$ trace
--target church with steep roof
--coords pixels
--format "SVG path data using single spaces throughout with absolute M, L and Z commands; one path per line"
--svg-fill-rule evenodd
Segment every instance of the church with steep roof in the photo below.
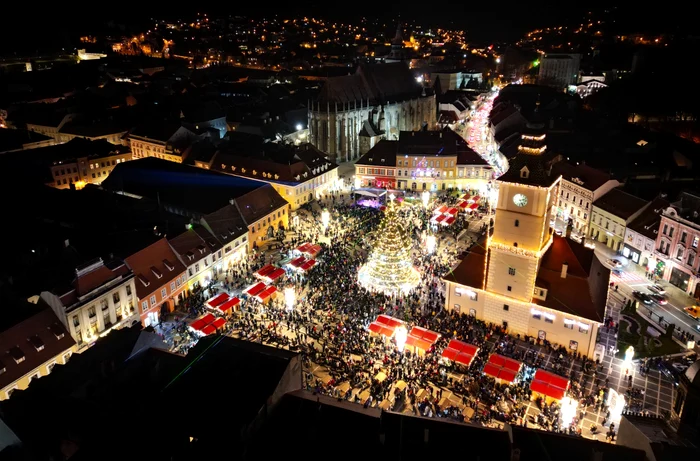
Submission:
M 434 92 L 421 86 L 404 61 L 382 64 L 360 64 L 353 75 L 328 78 L 317 98 L 310 103 L 308 112 L 310 141 L 314 146 L 328 155 L 331 160 L 338 162 L 356 160 L 383 139 L 397 140 L 401 131 L 416 131 L 424 128 L 433 129 L 436 123 L 437 109 Z

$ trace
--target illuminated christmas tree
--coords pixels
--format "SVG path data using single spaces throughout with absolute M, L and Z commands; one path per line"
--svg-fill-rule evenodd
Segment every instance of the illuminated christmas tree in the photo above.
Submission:
M 417 286 L 420 281 L 420 276 L 417 270 L 413 267 L 411 253 L 412 244 L 410 235 L 401 222 L 396 210 L 392 195 L 385 212 L 385 216 L 378 227 L 373 248 L 366 264 L 361 267 L 358 274 L 359 283 L 368 290 L 382 292 L 388 294 L 405 294 Z

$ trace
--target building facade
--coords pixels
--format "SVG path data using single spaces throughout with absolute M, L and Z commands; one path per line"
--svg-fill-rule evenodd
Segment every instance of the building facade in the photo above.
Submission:
M 628 225 L 625 231 L 624 248 L 623 246 L 622 255 L 643 268 L 647 271 L 652 271 L 656 266 L 655 257 L 654 252 L 656 248 L 656 241 L 658 236 L 662 213 L 668 208 L 669 202 L 662 198 L 657 198 L 636 218 Z
M 644 200 L 627 193 L 618 188 L 611 190 L 593 203 L 590 226 L 590 238 L 605 245 L 616 252 L 622 252 L 627 225 L 643 212 L 650 203 Z
M 153 157 L 179 163 L 183 162 L 183 154 L 188 146 L 195 141 L 196 137 L 195 133 L 177 123 L 166 123 L 156 129 L 149 126 L 139 127 L 132 131 L 128 136 L 128 141 L 135 159 L 142 158 Z
M 317 99 L 309 104 L 309 119 L 308 123 L 311 143 L 320 150 L 328 154 L 331 160 L 338 162 L 354 160 L 368 151 L 381 139 L 397 140 L 400 131 L 418 130 L 425 126 L 430 129 L 434 127 L 437 119 L 437 108 L 434 94 L 428 94 L 412 74 L 404 62 L 387 64 L 361 64 L 353 75 L 328 78 Z
M 662 212 L 656 243 L 655 255 L 656 259 L 655 273 L 670 283 L 696 298 L 700 298 L 700 258 L 697 253 L 700 245 L 700 197 L 688 192 L 680 194 L 679 200 L 673 203 Z
M 14 391 L 27 389 L 31 382 L 50 374 L 56 365 L 65 365 L 76 350 L 76 343 L 50 308 L 43 308 L 38 312 L 18 323 L 0 332 L 0 350 L 4 351 L 0 363 L 0 401 L 10 398 Z M 21 306 L 22 309 L 32 309 L 28 306 Z
M 54 162 L 50 168 L 53 181 L 52 186 L 61 189 L 72 188 L 81 189 L 88 184 L 92 184 L 99 185 L 110 173 L 117 164 L 132 160 L 133 157 L 131 151 L 126 147 L 114 145 L 112 150 L 74 158 Z M 108 141 L 101 141 L 105 143 Z
M 563 162 L 558 162 L 554 168 L 557 174 L 561 174 L 562 178 L 559 197 L 555 217 L 572 226 L 572 232 L 582 237 L 589 235 L 589 226 L 592 213 L 592 204 L 599 198 L 620 185 L 619 181 L 610 178 L 610 175 L 585 165 L 573 165 Z
M 182 301 L 187 282 L 186 268 L 179 260 L 166 239 L 162 238 L 148 247 L 128 257 L 125 261 L 135 276 L 135 284 L 141 323 L 145 327 L 160 323 L 161 312 L 172 312 L 177 304 Z
M 221 244 L 206 228 L 199 226 L 192 226 L 181 234 L 173 238 L 168 239 L 170 245 L 177 255 L 179 259 L 187 268 L 187 275 L 186 292 L 207 287 L 225 267 L 220 263 L 223 258 L 223 252 Z
M 48 304 L 76 342 L 78 350 L 82 351 L 113 329 L 131 325 L 134 320 L 138 320 L 137 299 L 133 273 L 122 260 L 104 261 L 98 258 L 75 269 L 75 277 L 66 288 L 41 293 L 41 299 Z
M 485 193 L 489 182 L 493 179 L 493 171 L 489 163 L 467 146 L 466 142 L 452 130 L 446 129 L 439 131 L 402 131 L 397 141 L 382 140 L 355 163 L 355 188 L 370 187 L 385 188 L 412 191 L 437 191 L 451 189 L 476 189 Z
M 605 317 L 609 272 L 588 249 L 577 243 L 555 235 L 550 223 L 550 215 L 559 195 L 560 177 L 551 173 L 537 144 L 524 140 L 518 155 L 511 160 L 509 170 L 497 180 L 499 192 L 492 234 L 482 246 L 477 245 L 445 279 L 447 285 L 446 308 L 472 315 L 483 320 L 501 325 L 510 333 L 558 344 L 589 357 L 594 357 L 597 331 Z
M 249 242 L 248 228 L 235 203 L 229 205 L 203 217 L 200 222 L 218 241 L 221 247 L 222 257 L 218 258 L 217 265 L 221 263 L 221 269 L 226 270 L 236 263 L 243 259 L 248 254 Z
M 538 83 L 542 85 L 548 85 L 560 89 L 566 89 L 570 85 L 577 84 L 579 77 L 581 54 L 557 53 L 547 53 L 541 60 L 539 67 Z

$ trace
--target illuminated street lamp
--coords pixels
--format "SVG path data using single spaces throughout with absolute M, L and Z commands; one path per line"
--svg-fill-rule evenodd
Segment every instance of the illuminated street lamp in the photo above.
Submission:
M 395 339 L 399 352 L 403 352 L 406 343 L 408 332 L 404 325 L 399 325 L 395 330 Z
M 577 414 L 577 410 L 578 402 L 575 400 L 567 396 L 562 399 L 561 404 L 561 410 L 560 414 L 561 420 L 561 426 L 564 430 L 570 426 Z
M 330 214 L 328 210 L 324 209 L 321 214 L 321 221 L 324 228 L 325 230 L 328 226 L 330 221 Z
M 625 357 L 624 361 L 625 365 L 629 366 L 633 363 L 632 362 L 634 355 L 634 348 L 633 346 L 629 346 L 625 352 Z
M 286 287 L 284 290 L 284 297 L 287 311 L 288 310 L 289 311 L 293 310 L 295 302 L 295 292 L 293 287 Z
M 422 192 L 421 197 L 422 202 L 424 207 L 427 208 L 430 200 L 430 192 L 427 190 L 426 190 Z

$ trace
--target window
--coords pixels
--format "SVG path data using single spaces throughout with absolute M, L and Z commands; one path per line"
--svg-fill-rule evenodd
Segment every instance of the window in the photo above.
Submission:
M 90 307 L 88 310 L 88 316 L 91 317 L 91 318 L 96 316 L 96 312 L 95 307 Z
M 669 237 L 673 237 L 674 229 L 672 226 L 669 230 Z
M 165 287 L 164 286 L 161 290 L 161 298 L 163 298 L 167 297 L 167 288 Z
M 126 292 L 128 296 L 131 296 L 132 292 L 131 287 L 132 286 L 128 285 L 126 287 Z
M 579 323 L 579 332 L 586 334 L 587 334 L 589 329 L 589 324 Z
M 508 270 L 509 275 L 514 276 L 515 276 L 516 272 L 516 269 L 512 267 L 509 267 Z
M 514 222 L 514 227 L 519 227 L 519 220 L 516 219 Z
M 695 256 L 693 253 L 689 253 L 687 263 L 689 266 L 693 266 L 694 262 Z
M 680 240 L 681 243 L 684 244 L 686 243 L 687 235 L 686 231 L 682 232 Z
M 154 295 L 153 294 L 150 298 L 150 303 L 151 307 L 155 306 L 157 302 L 156 300 L 156 296 Z
M 80 320 L 78 315 L 74 315 L 76 316 L 73 316 L 73 323 L 74 327 L 79 327 L 80 325 Z
M 697 249 L 700 238 L 696 236 L 693 239 L 692 247 Z
M 148 301 L 143 301 L 142 304 L 142 311 L 144 311 L 144 312 L 148 310 Z
M 511 286 L 507 286 L 507 291 L 511 292 L 512 291 L 512 287 Z
M 453 308 L 456 313 L 457 311 L 457 313 L 461 312 L 461 308 L 460 304 L 454 304 Z
M 175 291 L 176 289 L 176 287 L 175 282 L 171 282 L 170 285 L 170 287 L 171 293 Z
M 474 309 L 469 309 L 469 314 L 471 317 L 475 317 L 476 315 L 476 310 Z
M 455 290 L 455 295 L 456 297 L 460 297 L 462 296 L 461 291 L 463 289 L 459 288 L 461 289 Z
M 665 223 L 663 229 L 662 234 L 665 235 L 666 235 L 668 230 L 668 225 L 666 224 Z
M 538 320 L 540 320 L 542 315 L 543 314 L 539 311 L 533 310 L 532 313 L 532 318 Z
M 113 293 L 113 301 L 115 305 L 118 305 L 120 301 L 120 297 L 118 292 L 114 292 L 116 293 Z
M 475 292 L 474 292 L 470 294 L 469 298 L 473 301 L 477 301 L 478 299 L 478 294 Z
M 575 321 L 574 320 L 566 319 L 565 318 L 564 323 L 565 328 L 572 330 L 573 330 L 574 325 Z
M 503 309 L 505 311 L 509 311 L 509 305 L 504 304 Z
M 683 249 L 679 247 L 677 251 L 676 259 L 681 260 L 683 256 Z

